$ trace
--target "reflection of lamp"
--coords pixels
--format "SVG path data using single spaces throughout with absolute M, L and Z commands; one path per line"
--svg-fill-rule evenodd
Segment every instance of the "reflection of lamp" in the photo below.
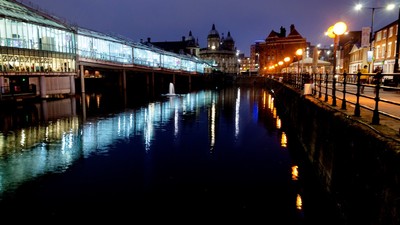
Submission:
M 292 180 L 298 180 L 299 172 L 298 171 L 298 167 L 299 166 L 296 165 L 292 166 Z

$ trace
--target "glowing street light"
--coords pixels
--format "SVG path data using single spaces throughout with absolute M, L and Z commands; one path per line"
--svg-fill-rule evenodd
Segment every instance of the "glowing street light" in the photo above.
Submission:
M 373 31 L 375 11 L 377 9 L 381 9 L 392 10 L 395 8 L 395 4 L 389 4 L 385 7 L 365 7 L 361 4 L 356 4 L 355 9 L 355 10 L 359 11 L 363 8 L 371 9 L 372 10 L 371 17 L 371 21 L 369 46 L 369 50 L 371 55 L 372 55 L 373 48 L 372 47 Z M 394 70 L 396 71 L 398 66 L 397 58 L 395 62 Z M 400 19 L 400 8 L 399 11 L 399 18 L 397 19 Z M 396 52 L 396 57 L 398 54 L 398 52 Z M 370 67 L 370 71 L 371 69 L 373 67 Z M 399 45 L 399 43 L 396 44 Z M 397 47 L 396 49 L 398 49 Z
M 297 49 L 295 55 L 296 53 L 297 61 L 297 72 L 296 85 L 300 85 L 298 84 L 298 80 L 300 79 L 300 70 L 299 66 L 300 56 L 304 55 L 303 54 L 303 49 Z
M 278 64 L 280 68 L 280 73 L 282 69 L 282 65 L 285 63 L 283 61 L 279 61 Z
M 303 49 L 297 49 L 295 55 L 296 53 L 297 58 L 298 70 L 298 75 L 300 75 L 299 65 L 300 57 L 301 56 L 303 55 Z
M 333 79 L 332 98 L 332 106 L 336 106 L 335 86 L 336 84 L 336 73 L 337 53 L 337 49 L 339 41 L 339 36 L 344 34 L 347 30 L 347 25 L 343 22 L 337 22 L 336 24 L 328 28 L 328 30 L 326 33 L 329 37 L 334 38 L 334 49 L 333 55 L 334 53 L 333 70 L 333 76 L 332 81 Z M 327 94 L 325 97 L 326 101 L 327 99 Z M 327 84 L 326 87 L 327 89 Z
M 329 27 L 326 33 L 326 35 L 330 37 L 330 38 L 334 38 L 334 49 L 333 56 L 334 54 L 333 71 L 333 75 L 336 75 L 337 48 L 339 41 L 339 36 L 344 34 L 347 30 L 347 25 L 343 22 L 338 22 L 334 25 Z
M 290 61 L 290 57 L 285 57 L 284 60 L 285 63 L 288 63 Z M 288 67 L 286 67 L 286 71 L 288 74 Z
M 286 67 L 286 81 L 290 83 L 291 83 L 291 79 L 289 77 L 289 72 L 288 68 L 289 70 L 288 62 L 290 61 L 290 57 L 285 57 L 284 59 L 284 63 Z

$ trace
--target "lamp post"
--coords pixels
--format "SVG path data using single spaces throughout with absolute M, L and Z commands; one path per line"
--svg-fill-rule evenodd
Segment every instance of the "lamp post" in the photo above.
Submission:
M 290 79 L 288 77 L 289 75 L 287 63 L 290 61 L 290 57 L 285 57 L 284 60 L 286 68 L 286 79 Z
M 278 64 L 280 69 L 279 73 L 282 73 L 282 65 L 285 63 L 283 61 L 279 61 Z
M 300 56 L 304 55 L 303 54 L 303 49 L 297 49 L 295 55 L 296 53 L 297 61 L 297 72 L 296 85 L 298 85 L 298 80 L 300 77 L 300 68 L 299 70 Z
M 336 75 L 337 53 L 337 49 L 339 42 L 339 36 L 344 34 L 347 30 L 347 25 L 343 22 L 337 22 L 336 24 L 328 28 L 328 30 L 325 34 L 331 38 L 334 38 L 334 43 L 333 54 L 334 58 L 333 63 L 333 75 Z
M 395 5 L 393 4 L 389 4 L 385 7 L 367 7 L 365 8 L 371 9 L 371 23 L 370 32 L 369 49 L 372 53 L 373 49 L 372 47 L 373 31 L 375 9 L 383 9 L 390 10 L 394 9 Z M 396 58 L 394 68 L 395 72 L 397 70 L 398 66 L 398 55 L 399 39 L 399 35 L 397 35 L 397 39 Z M 357 4 L 354 9 L 358 11 L 365 7 L 361 4 Z M 372 68 L 373 67 L 369 66 L 369 72 L 372 72 Z M 400 7 L 399 9 L 399 20 L 400 18 Z M 400 25 L 399 22 L 398 20 L 398 25 Z M 399 31 L 396 32 L 399 34 Z M 373 59 L 372 62 L 373 64 Z M 370 66 L 370 63 L 369 64 Z
M 336 74 L 337 54 L 337 49 L 339 42 L 339 36 L 344 34 L 347 30 L 347 25 L 343 22 L 337 22 L 336 24 L 328 28 L 327 35 L 332 38 L 334 38 L 334 49 L 333 55 L 334 53 L 333 69 L 332 88 L 332 106 L 336 106 L 336 97 L 335 93 L 336 79 Z

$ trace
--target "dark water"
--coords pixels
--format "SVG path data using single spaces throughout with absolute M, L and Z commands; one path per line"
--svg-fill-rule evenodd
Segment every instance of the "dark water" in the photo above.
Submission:
M 0 138 L 0 171 L 1 217 L 16 220 L 63 222 L 68 221 L 89 221 L 104 222 L 108 219 L 130 223 L 145 223 L 149 222 L 194 224 L 203 223 L 285 224 L 300 225 L 325 224 L 340 224 L 329 198 L 322 193 L 317 180 L 310 169 L 295 136 L 289 130 L 289 125 L 281 118 L 273 96 L 261 87 L 232 87 L 223 89 L 203 90 L 171 96 L 160 95 L 150 101 L 145 94 L 140 99 L 136 96 L 123 100 L 102 94 L 87 94 L 81 98 L 47 101 L 30 105 L 2 107 L 2 120 Z

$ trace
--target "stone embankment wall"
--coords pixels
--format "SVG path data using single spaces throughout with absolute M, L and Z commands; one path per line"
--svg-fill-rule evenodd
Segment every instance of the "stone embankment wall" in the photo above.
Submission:
M 319 177 L 324 188 L 334 200 L 338 208 L 347 224 L 380 225 L 400 225 L 400 146 L 397 141 L 378 132 L 370 126 L 324 102 L 307 95 L 303 95 L 298 91 L 275 80 L 268 79 L 265 83 L 267 87 L 273 91 L 278 111 L 281 117 L 291 124 L 290 128 L 295 131 L 304 148 L 309 159 Z

